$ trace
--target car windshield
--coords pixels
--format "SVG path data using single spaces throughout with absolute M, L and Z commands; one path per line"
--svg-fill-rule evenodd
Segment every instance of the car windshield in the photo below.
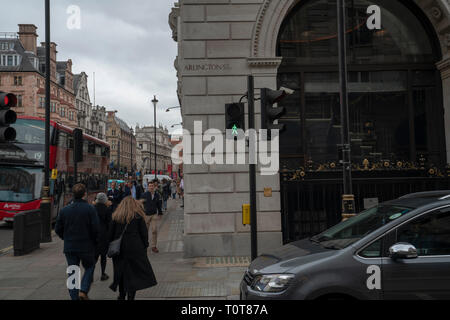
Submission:
M 310 239 L 311 241 L 319 243 L 326 248 L 335 249 L 342 249 L 349 246 L 381 227 L 399 218 L 414 209 L 400 206 L 388 205 L 380 205 L 362 212 L 354 217 L 343 222 Z
M 39 199 L 40 197 L 43 181 L 44 173 L 42 168 L 7 167 L 0 167 L 0 202 L 24 203 Z

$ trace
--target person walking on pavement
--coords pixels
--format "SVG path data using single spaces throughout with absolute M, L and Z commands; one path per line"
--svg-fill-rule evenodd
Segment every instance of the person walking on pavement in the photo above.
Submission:
M 130 178 L 126 186 L 125 185 L 124 197 L 130 196 L 130 195 L 134 198 L 132 199 L 138 200 L 140 199 L 142 194 L 142 190 L 136 182 L 136 181 L 131 178 Z
M 154 182 L 154 186 L 155 192 L 157 192 L 159 196 L 159 205 L 161 209 L 162 207 L 163 191 L 159 180 L 158 179 L 154 179 L 153 184 Z
M 155 286 L 157 283 L 153 270 L 147 255 L 147 248 L 149 247 L 148 234 L 148 230 L 145 223 L 145 213 L 141 203 L 128 195 L 121 203 L 117 209 L 113 214 L 109 240 L 112 241 L 119 238 L 123 233 L 120 252 L 118 256 L 113 258 L 114 276 L 114 280 L 110 287 L 115 293 L 119 286 L 119 300 L 125 300 L 126 296 L 130 300 L 134 300 L 137 291 Z
M 73 202 L 61 210 L 58 216 L 55 228 L 56 233 L 64 242 L 64 253 L 69 266 L 80 266 L 80 261 L 85 270 L 84 274 L 82 278 L 80 288 L 69 289 L 69 293 L 72 300 L 89 300 L 88 295 L 93 279 L 93 275 L 95 267 L 95 251 L 97 244 L 99 229 L 99 219 L 95 208 L 82 199 L 86 196 L 86 187 L 82 184 L 76 184 L 72 190 L 74 197 Z
M 151 226 L 152 236 L 152 251 L 157 254 L 159 251 L 157 248 L 157 224 L 162 214 L 160 198 L 160 195 L 156 192 L 154 183 L 148 183 L 148 192 L 144 193 L 142 201 L 144 204 L 146 219 L 145 217 L 147 227 L 150 231 Z
M 180 186 L 182 201 L 182 205 L 179 207 L 184 208 L 184 181 L 183 177 L 181 177 Z
M 173 201 L 174 200 L 176 199 L 177 189 L 177 184 L 174 179 L 171 183 L 170 186 L 172 197 Z
M 162 184 L 162 207 L 164 211 L 167 211 L 167 202 L 170 195 L 170 187 L 167 180 L 165 179 L 163 179 Z
M 111 184 L 111 190 L 109 190 L 107 194 L 109 201 L 113 202 L 112 203 L 112 210 L 114 211 L 118 206 L 121 200 L 121 196 L 120 192 L 116 187 L 117 184 L 114 180 Z
M 96 259 L 95 257 L 96 264 L 100 256 L 101 270 L 101 281 L 105 281 L 109 279 L 109 276 L 105 273 L 107 261 L 107 254 L 109 243 L 108 234 L 109 236 L 109 229 L 112 219 L 112 213 L 113 211 L 112 204 L 104 193 L 97 193 L 96 200 L 94 206 L 96 209 L 99 219 L 100 224 L 98 242 L 96 252 Z

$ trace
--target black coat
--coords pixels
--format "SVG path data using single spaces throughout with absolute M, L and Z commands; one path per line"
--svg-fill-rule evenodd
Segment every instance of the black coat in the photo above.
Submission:
M 97 244 L 99 228 L 99 219 L 95 208 L 83 200 L 74 200 L 73 202 L 61 210 L 58 216 L 55 228 L 55 232 L 60 238 L 64 240 L 64 253 L 90 253 L 94 254 Z
M 135 186 L 136 194 L 136 200 L 140 200 L 143 193 L 143 189 L 140 185 L 135 182 L 133 182 L 134 188 Z M 126 185 L 124 191 L 123 198 L 127 197 L 132 195 L 132 191 L 131 188 Z
M 138 291 L 155 286 L 157 282 L 152 268 L 147 255 L 147 248 L 149 247 L 148 232 L 144 219 L 140 216 L 136 214 L 136 218 L 131 221 L 122 239 L 120 254 L 118 257 L 113 258 L 114 274 L 114 280 L 110 288 L 114 291 L 116 291 L 122 277 L 123 279 L 124 289 L 126 293 Z M 119 238 L 125 228 L 125 224 L 120 224 L 114 221 L 112 221 L 109 239 L 111 241 Z
M 161 203 L 161 199 L 159 193 L 155 191 L 153 199 L 152 198 L 151 193 L 147 191 L 143 194 L 142 199 L 144 199 L 144 207 L 146 215 L 149 216 L 157 214 L 162 215 Z
M 115 190 L 109 190 L 107 194 L 107 195 L 109 199 L 112 203 L 112 209 L 113 211 L 117 208 L 120 203 L 122 199 L 122 197 L 121 192 L 117 189 L 113 189 Z
M 112 207 L 108 207 L 104 204 L 99 204 L 95 205 L 99 219 L 100 224 L 96 254 L 106 254 L 108 250 L 109 244 L 109 228 L 111 223 L 112 217 Z

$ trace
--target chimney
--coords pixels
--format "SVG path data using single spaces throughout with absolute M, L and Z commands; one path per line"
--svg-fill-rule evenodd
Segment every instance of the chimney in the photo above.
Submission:
M 25 51 L 29 51 L 35 53 L 33 54 L 37 54 L 37 38 L 38 36 L 36 32 L 37 28 L 35 25 L 31 24 L 19 24 L 19 39 L 23 46 L 25 50 Z
M 50 42 L 50 55 L 51 75 L 51 79 L 54 81 L 56 81 L 57 73 L 57 60 L 56 62 L 57 54 L 57 49 L 56 51 L 57 44 L 53 42 Z M 41 42 L 41 46 L 44 48 L 46 47 L 45 45 L 46 43 L 45 42 Z

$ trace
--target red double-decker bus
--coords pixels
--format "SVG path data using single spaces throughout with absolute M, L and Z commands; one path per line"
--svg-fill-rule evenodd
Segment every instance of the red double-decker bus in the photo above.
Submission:
M 11 143 L 0 143 L 0 221 L 12 222 L 15 215 L 20 212 L 37 209 L 40 207 L 42 190 L 44 183 L 45 137 L 45 119 L 20 115 L 13 126 L 17 132 L 16 140 Z M 50 144 L 50 170 L 56 169 L 57 177 L 50 181 L 50 191 L 52 199 L 52 218 L 55 219 L 60 209 L 69 202 L 72 196 L 71 189 L 75 181 L 74 173 L 73 152 L 74 145 L 73 134 L 73 129 L 58 123 L 51 121 Z M 98 192 L 106 192 L 107 185 L 110 148 L 107 143 L 89 135 L 84 135 L 83 149 L 84 155 L 84 161 L 78 164 L 78 181 L 86 184 L 90 201 L 94 194 Z

